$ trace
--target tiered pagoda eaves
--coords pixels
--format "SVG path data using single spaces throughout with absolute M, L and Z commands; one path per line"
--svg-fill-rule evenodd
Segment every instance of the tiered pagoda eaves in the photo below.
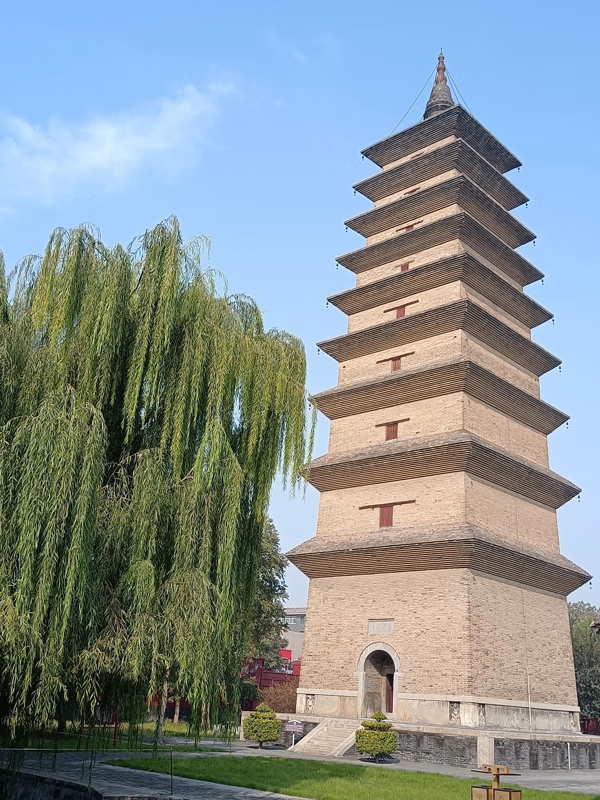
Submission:
M 539 377 L 561 362 L 531 339 L 531 330 L 553 316 L 522 291 L 543 274 L 516 250 L 535 236 L 509 212 L 528 200 L 504 175 L 521 163 L 466 110 L 453 102 L 440 55 L 434 87 L 422 121 L 362 151 L 382 171 L 354 186 L 375 205 L 345 224 L 367 238 L 365 246 L 336 259 L 356 276 L 356 287 L 328 299 L 348 316 L 348 333 L 318 345 L 339 363 L 338 386 L 313 397 L 318 409 L 331 420 L 329 452 L 311 464 L 310 481 L 321 493 L 317 535 L 288 554 L 311 581 L 297 712 L 354 717 L 380 710 L 405 721 L 573 732 L 578 729 L 578 712 L 565 596 L 588 580 L 589 575 L 560 554 L 556 509 L 579 493 L 578 487 L 549 469 L 547 438 L 568 416 L 540 399 Z

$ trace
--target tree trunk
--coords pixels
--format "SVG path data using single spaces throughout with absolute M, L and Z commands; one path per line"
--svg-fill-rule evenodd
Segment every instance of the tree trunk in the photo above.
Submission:
M 180 709 L 180 701 L 181 699 L 178 695 L 175 702 L 174 717 L 173 721 L 174 723 L 178 723 L 179 721 Z
M 62 712 L 58 714 L 57 723 L 57 729 L 58 733 L 66 733 L 67 729 L 67 720 L 65 715 Z
M 116 748 L 118 744 L 119 721 L 118 711 L 115 711 L 113 720 L 114 724 L 113 743 L 113 747 Z
M 81 748 L 83 741 L 84 732 L 85 724 L 85 715 L 83 712 L 81 715 L 79 734 L 78 741 L 78 748 Z
M 158 744 L 163 744 L 163 727 L 165 714 L 168 698 L 168 692 L 169 684 L 168 686 L 169 670 L 167 669 L 164 680 L 160 704 L 157 731 L 157 738 Z

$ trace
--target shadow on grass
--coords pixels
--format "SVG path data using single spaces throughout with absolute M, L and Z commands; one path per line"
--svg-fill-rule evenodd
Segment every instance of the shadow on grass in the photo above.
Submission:
M 35 733 L 17 740 L 0 738 L 0 752 L 5 755 L 24 753 L 37 753 L 56 754 L 64 752 L 78 752 L 92 756 L 121 752 L 129 753 L 133 755 L 137 753 L 151 753 L 158 756 L 167 756 L 171 749 L 175 752 L 228 752 L 228 748 L 213 746 L 214 738 L 209 746 L 196 745 L 192 742 L 180 744 L 158 744 L 153 737 L 144 736 L 140 731 L 135 736 L 121 731 L 115 744 L 113 730 L 98 729 L 81 736 L 74 734 L 53 732 Z
M 261 748 L 257 745 L 248 744 L 247 747 L 248 750 L 255 750 L 259 752 L 270 751 L 278 751 L 280 752 L 288 749 L 283 745 L 273 744 L 275 745 L 265 745 Z
M 431 800 L 440 796 L 446 800 L 469 800 L 471 785 L 481 784 L 481 780 L 456 778 L 433 773 L 405 772 L 398 770 L 387 770 L 377 766 L 288 758 L 224 756 L 216 758 L 204 757 L 196 759 L 178 758 L 174 760 L 174 774 L 181 777 L 255 789 L 317 800 L 368 800 L 375 797 L 379 800 Z M 126 759 L 108 763 L 117 766 L 169 774 L 171 762 L 164 758 L 146 758 L 142 759 Z M 600 800 L 600 796 L 526 789 L 526 800 Z

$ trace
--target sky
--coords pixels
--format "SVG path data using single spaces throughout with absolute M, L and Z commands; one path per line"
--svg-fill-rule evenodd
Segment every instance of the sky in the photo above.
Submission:
M 562 369 L 542 378 L 543 399 L 569 413 L 572 420 L 550 437 L 551 467 L 583 488 L 582 494 L 558 512 L 563 553 L 598 577 L 571 597 L 600 605 L 598 350 L 600 283 L 597 252 L 598 136 L 598 4 L 585 0 L 569 5 L 507 0 L 498 5 L 460 0 L 409 4 L 389 1 L 234 2 L 107 0 L 101 3 L 23 1 L 3 6 L 3 41 L 0 56 L 0 244 L 9 266 L 28 253 L 40 253 L 52 229 L 88 221 L 98 226 L 106 243 L 125 242 L 174 213 L 188 238 L 205 233 L 213 242 L 204 263 L 226 274 L 230 291 L 250 294 L 262 308 L 267 326 L 285 329 L 302 338 L 307 350 L 309 391 L 314 393 L 336 385 L 336 362 L 317 350 L 315 342 L 344 333 L 346 320 L 325 298 L 353 285 L 352 274 L 334 265 L 336 256 L 361 246 L 364 240 L 344 228 L 343 221 L 369 208 L 368 200 L 353 193 L 352 184 L 378 171 L 359 151 L 390 134 L 426 84 L 400 127 L 419 122 L 433 81 L 428 79 L 443 46 L 447 67 L 472 114 L 524 162 L 521 170 L 508 175 L 532 200 L 515 214 L 539 237 L 519 250 L 548 276 L 527 291 L 557 317 L 534 332 L 535 340 L 563 359 Z M 314 535 L 319 499 L 313 488 L 293 498 L 277 484 L 270 508 L 285 550 Z M 289 605 L 304 605 L 308 581 L 292 566 L 288 571 Z M 327 450 L 328 422 L 320 417 L 315 455 Z

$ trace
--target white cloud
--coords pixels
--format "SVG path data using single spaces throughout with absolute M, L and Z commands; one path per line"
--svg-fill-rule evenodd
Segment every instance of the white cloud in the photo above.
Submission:
M 88 191 L 97 187 L 108 189 L 125 184 L 135 173 L 145 167 L 157 169 L 166 177 L 176 174 L 195 153 L 205 140 L 207 130 L 220 114 L 224 97 L 233 91 L 233 82 L 212 83 L 202 92 L 190 84 L 173 97 L 163 99 L 149 107 L 113 115 L 95 116 L 82 123 L 70 123 L 54 119 L 44 126 L 39 126 L 19 117 L 9 116 L 0 119 L 0 209 L 22 198 L 50 202 L 81 191 Z
M 341 59 L 342 50 L 340 41 L 336 36 L 326 33 L 315 34 L 303 42 L 301 48 L 294 43 L 281 37 L 275 30 L 267 30 L 264 34 L 267 42 L 273 51 L 279 56 L 293 61 L 299 64 L 306 65 L 317 63 L 332 63 L 338 65 Z
M 277 33 L 272 30 L 268 30 L 265 34 L 267 42 L 276 53 L 284 58 L 288 58 L 300 64 L 306 64 L 308 59 L 305 53 L 292 43 L 285 40 Z

